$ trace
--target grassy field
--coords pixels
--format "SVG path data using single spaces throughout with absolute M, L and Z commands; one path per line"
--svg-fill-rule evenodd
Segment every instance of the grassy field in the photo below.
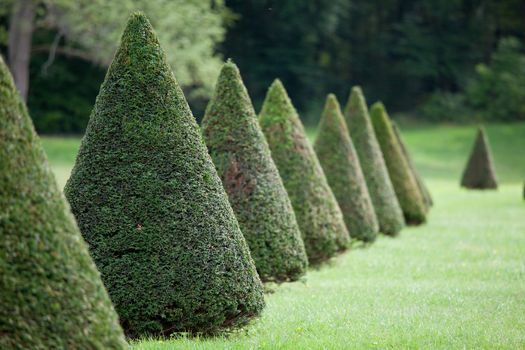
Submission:
M 405 229 L 396 240 L 382 237 L 373 246 L 353 250 L 335 259 L 331 265 L 309 273 L 304 281 L 275 287 L 275 292 L 267 295 L 267 307 L 261 319 L 246 330 L 224 337 L 209 339 L 198 339 L 181 336 L 162 341 L 148 340 L 133 343 L 133 349 L 336 349 L 359 348 L 383 349 L 390 348 L 491 349 L 496 348 L 525 349 L 525 203 L 522 197 L 522 186 L 525 179 L 525 124 L 488 126 L 488 134 L 493 147 L 497 170 L 502 186 L 498 191 L 476 192 L 461 190 L 457 184 L 475 136 L 475 127 L 406 127 L 403 134 L 418 166 L 429 185 L 436 203 L 426 226 Z M 44 144 L 61 186 L 66 182 L 78 145 L 78 139 L 46 138 Z

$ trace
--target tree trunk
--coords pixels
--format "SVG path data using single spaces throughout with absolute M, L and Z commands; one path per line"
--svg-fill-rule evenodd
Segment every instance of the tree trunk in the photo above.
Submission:
M 8 64 L 14 79 L 15 84 L 19 91 L 24 101 L 26 102 L 29 85 L 29 68 L 31 52 L 31 45 L 35 15 L 35 5 L 33 0 L 16 0 L 13 6 L 9 28 L 8 55 Z

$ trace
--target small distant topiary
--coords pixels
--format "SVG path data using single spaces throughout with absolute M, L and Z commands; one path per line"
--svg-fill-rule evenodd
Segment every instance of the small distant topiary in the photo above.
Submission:
M 371 106 L 370 113 L 376 136 L 381 148 L 391 181 L 404 214 L 405 219 L 408 224 L 420 224 L 426 221 L 426 208 L 423 195 L 419 189 L 416 179 L 398 142 L 391 124 L 390 119 L 383 104 L 380 101 Z
M 329 184 L 340 206 L 347 227 L 351 237 L 367 242 L 374 241 L 379 230 L 378 223 L 357 155 L 338 102 L 334 94 L 328 94 L 318 130 L 318 135 L 314 147 Z
M 477 137 L 469 159 L 461 180 L 461 186 L 470 189 L 497 189 L 498 185 L 497 184 L 495 168 L 488 139 L 483 128 L 479 126 Z
M 269 144 L 273 158 L 278 168 L 284 184 L 292 203 L 303 238 L 310 264 L 318 264 L 334 255 L 337 251 L 345 249 L 349 243 L 349 234 L 344 222 L 342 214 L 315 153 L 305 134 L 304 128 L 280 80 L 275 80 L 268 90 L 260 115 L 260 124 Z
M 296 280 L 306 272 L 308 262 L 304 246 L 294 212 L 276 166 L 271 157 L 269 147 L 261 130 L 249 96 L 236 65 L 229 60 L 221 70 L 213 97 L 208 105 L 202 124 L 203 133 L 210 154 L 214 162 L 237 218 L 242 232 L 247 241 L 259 275 L 263 281 L 278 281 Z
M 387 168 L 370 119 L 364 96 L 360 87 L 353 87 L 347 104 L 345 108 L 344 114 L 351 138 L 354 144 L 368 188 L 369 192 L 379 224 L 380 230 L 383 234 L 394 236 L 398 234 L 405 225 L 402 211 L 389 176 Z
M 394 132 L 397 140 L 401 147 L 402 151 L 417 182 L 418 186 L 420 190 L 423 195 L 425 203 L 428 209 L 433 206 L 433 200 L 430 192 L 419 172 L 417 170 L 414 162 L 410 154 L 406 145 L 401 136 L 401 133 L 396 123 L 391 121 Z
M 57 185 L 31 121 L 16 89 L 7 67 L 0 56 L 0 349 L 126 349 L 127 345 L 115 311 L 67 204 Z
M 246 243 L 202 138 L 199 128 L 171 71 L 151 25 L 144 15 L 135 12 L 130 18 L 113 61 L 102 85 L 65 192 L 105 284 L 120 316 L 123 327 L 128 336 L 167 335 L 174 332 L 211 333 L 244 325 L 260 313 L 264 305 L 262 286 Z

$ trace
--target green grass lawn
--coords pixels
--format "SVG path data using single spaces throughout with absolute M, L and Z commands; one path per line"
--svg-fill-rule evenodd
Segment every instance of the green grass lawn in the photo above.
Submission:
M 261 319 L 245 330 L 225 337 L 202 339 L 179 337 L 162 341 L 151 340 L 133 343 L 133 349 L 299 349 L 393 348 L 490 349 L 496 348 L 525 349 L 525 203 L 522 197 L 522 186 L 525 179 L 525 124 L 490 125 L 487 129 L 494 152 L 496 167 L 502 185 L 498 191 L 485 192 L 461 190 L 458 185 L 460 176 L 476 133 L 475 127 L 406 127 L 403 134 L 417 164 L 428 183 L 436 202 L 426 226 L 405 229 L 399 238 L 392 239 L 383 237 L 370 247 L 352 250 L 334 260 L 331 265 L 309 273 L 303 282 L 284 284 L 274 288 L 275 292 L 267 295 L 267 307 Z M 66 182 L 78 145 L 77 139 L 45 138 L 44 144 L 61 186 Z M 308 130 L 312 138 L 315 131 Z

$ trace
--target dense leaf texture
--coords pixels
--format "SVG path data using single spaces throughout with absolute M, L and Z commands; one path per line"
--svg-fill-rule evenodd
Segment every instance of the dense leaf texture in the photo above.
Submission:
M 386 163 L 390 178 L 406 221 L 409 224 L 419 224 L 426 221 L 426 207 L 423 195 L 418 187 L 416 179 L 412 171 L 397 139 L 389 118 L 382 102 L 376 102 L 371 109 L 371 120 Z
M 258 123 L 257 117 L 237 67 L 232 62 L 228 62 L 222 68 L 213 97 L 208 106 L 203 122 L 203 132 L 207 146 L 228 195 L 242 231 L 247 241 L 259 275 L 263 281 L 277 281 L 296 280 L 306 272 L 307 258 L 304 246 L 294 212 L 278 171 L 271 157 L 268 145 Z
M 430 192 L 428 188 L 416 167 L 414 162 L 408 149 L 405 143 L 402 138 L 399 128 L 395 122 L 391 121 L 392 126 L 397 140 L 400 146 L 404 156 L 407 161 L 412 172 L 416 180 L 419 189 L 423 196 L 425 204 L 428 210 L 433 204 L 433 200 Z
M 269 144 L 272 154 L 292 203 L 302 234 L 310 263 L 315 264 L 319 263 L 334 255 L 336 251 L 347 247 L 349 240 L 348 231 L 344 223 L 342 214 L 315 153 L 305 134 L 304 128 L 281 82 L 277 80 L 270 86 L 260 114 L 260 124 Z
M 461 181 L 461 186 L 470 189 L 497 189 L 497 185 L 496 174 L 493 160 L 489 143 L 484 129 L 481 126 L 478 131 L 477 137 Z
M 127 334 L 133 337 L 146 334 L 166 334 L 179 331 L 188 331 L 209 333 L 241 325 L 260 313 L 264 305 L 262 287 L 245 242 L 195 121 L 147 19 L 142 14 L 133 14 L 130 19 L 122 37 L 121 43 L 101 88 L 71 176 L 66 186 L 66 193 L 83 234 L 86 239 Z
M 314 147 L 329 184 L 340 206 L 347 227 L 351 237 L 367 242 L 374 241 L 379 230 L 378 223 L 361 168 L 358 157 L 351 139 L 338 102 L 334 94 L 329 94 L 327 99 L 318 129 L 318 135 Z
M 19 96 L 6 66 L 0 56 L 0 349 L 123 349 L 127 347 L 115 312 L 85 243 L 82 238 L 67 204 L 47 164 L 47 160 L 26 110 Z
M 353 141 L 359 158 L 361 163 L 361 166 L 375 210 L 379 224 L 381 232 L 388 235 L 397 235 L 404 226 L 403 212 L 402 211 L 389 176 L 388 171 L 369 116 L 367 106 L 361 88 L 356 86 L 352 90 L 344 114 L 352 141 Z

